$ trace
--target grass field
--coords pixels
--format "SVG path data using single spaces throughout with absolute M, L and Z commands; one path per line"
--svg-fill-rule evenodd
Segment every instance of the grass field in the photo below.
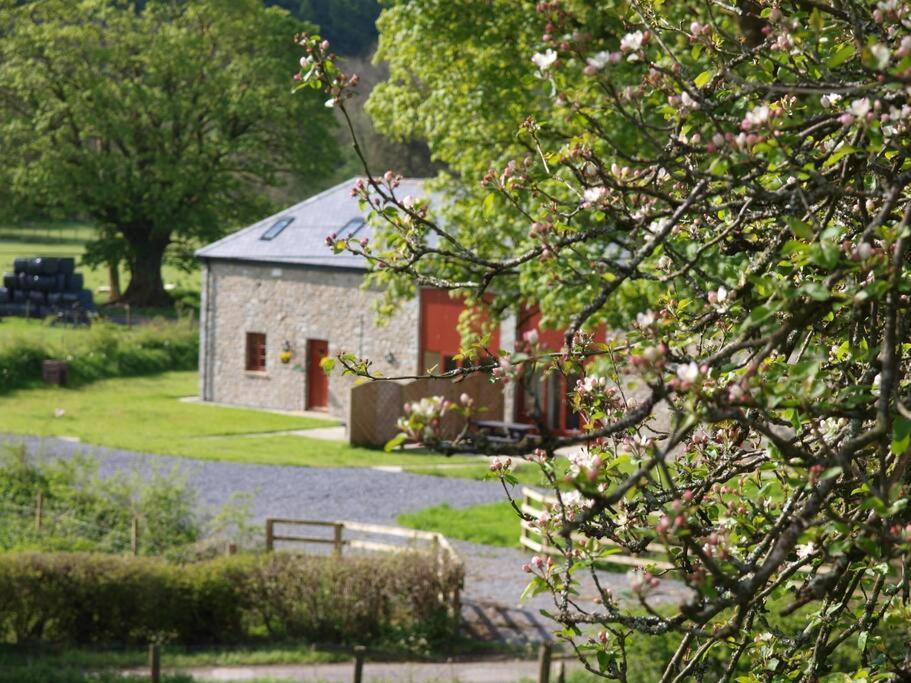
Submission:
M 458 458 L 405 452 L 385 453 L 381 451 L 351 447 L 347 443 L 314 439 L 280 433 L 336 424 L 331 421 L 180 401 L 180 397 L 195 396 L 198 390 L 197 372 L 173 372 L 149 377 L 104 380 L 75 389 L 48 387 L 20 390 L 4 396 L 0 403 L 0 432 L 26 435 L 77 437 L 82 443 L 160 454 L 206 459 L 267 464 L 324 467 L 371 466 L 376 465 L 411 466 L 448 463 L 476 463 L 476 459 L 465 457 Z
M 96 303 L 107 303 L 108 294 L 99 294 L 98 289 L 109 285 L 107 268 L 88 268 L 78 263 L 85 250 L 85 244 L 93 237 L 93 228 L 89 224 L 74 222 L 46 222 L 14 226 L 0 225 L 0 273 L 12 271 L 14 258 L 38 256 L 71 257 L 77 258 L 77 271 L 85 276 L 85 286 L 95 292 Z M 173 285 L 182 290 L 197 291 L 200 287 L 198 270 L 186 272 L 166 262 L 163 272 L 164 283 Z M 129 281 L 129 273 L 121 267 L 121 287 L 125 288 Z
M 445 537 L 489 545 L 513 547 L 519 546 L 520 520 L 508 501 L 489 504 L 481 504 L 462 509 L 454 509 L 445 504 L 428 508 L 412 513 L 401 514 L 396 520 L 399 525 L 416 529 L 442 533 Z
M 13 317 L 0 318 L 0 350 L 21 343 L 38 343 L 50 345 L 63 355 L 90 350 L 97 342 L 98 338 L 109 334 L 113 334 L 125 340 L 141 336 L 143 332 L 148 332 L 158 324 L 167 329 L 180 330 L 179 325 L 190 325 L 189 321 L 176 322 L 168 319 L 153 319 L 142 326 L 134 325 L 131 329 L 124 325 L 99 321 L 90 326 L 71 327 L 67 326 L 52 326 L 48 321 Z

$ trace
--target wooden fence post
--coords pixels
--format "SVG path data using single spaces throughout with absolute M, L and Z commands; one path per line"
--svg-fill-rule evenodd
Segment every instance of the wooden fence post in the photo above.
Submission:
M 131 552 L 134 557 L 138 555 L 139 543 L 139 522 L 138 517 L 134 517 L 132 521 L 131 530 Z
M 149 647 L 149 657 L 150 677 L 151 683 L 160 683 L 161 679 L 160 654 L 160 646 L 157 644 L 151 644 Z
M 272 552 L 274 549 L 274 520 L 270 518 L 265 520 L 266 550 L 268 552 Z
M 362 683 L 363 675 L 363 670 L 365 655 L 365 646 L 358 645 L 353 647 L 355 659 L 354 668 L 354 683 Z
M 342 554 L 343 541 L 342 534 L 344 525 L 340 523 L 336 523 L 334 527 L 333 550 L 336 557 L 340 557 Z
M 549 683 L 550 679 L 550 675 L 552 652 L 552 645 L 548 640 L 540 644 L 539 650 L 538 665 L 539 663 L 538 683 Z
M 42 530 L 43 516 L 43 494 L 40 490 L 36 496 L 35 519 L 35 524 L 36 532 L 40 532 Z

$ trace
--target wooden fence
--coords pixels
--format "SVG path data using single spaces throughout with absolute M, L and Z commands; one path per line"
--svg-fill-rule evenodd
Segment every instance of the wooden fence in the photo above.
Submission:
M 624 553 L 625 549 L 610 540 L 602 539 L 597 541 L 611 553 L 603 557 L 606 564 L 637 568 L 654 567 L 660 569 L 672 569 L 673 565 L 667 561 L 666 550 L 655 543 L 647 546 L 643 555 L 632 556 Z M 535 552 L 545 554 L 561 554 L 560 546 L 549 543 L 547 538 L 541 534 L 540 530 L 530 522 L 522 520 L 519 543 L 523 546 Z M 557 509 L 560 504 L 555 497 L 546 495 L 524 486 L 521 491 L 522 495 L 521 511 L 536 518 L 550 508 Z M 578 534 L 572 536 L 574 541 L 584 542 L 590 540 Z
M 441 578 L 450 570 L 464 571 L 464 565 L 447 538 L 439 533 L 366 523 L 345 521 L 301 520 L 282 518 L 266 518 L 265 523 L 266 551 L 271 552 L 275 551 L 276 542 L 291 543 L 301 545 L 331 545 L 333 555 L 340 558 L 346 548 L 371 552 L 400 552 L 409 550 L 430 553 L 437 567 L 437 572 Z M 455 633 L 458 633 L 461 611 L 461 591 L 464 580 L 460 580 L 448 595 L 439 596 L 449 605 Z M 304 535 L 291 535 L 280 528 L 289 526 L 310 528 Z M 331 535 L 318 536 L 314 530 L 331 529 Z M 346 532 L 361 535 L 346 538 Z

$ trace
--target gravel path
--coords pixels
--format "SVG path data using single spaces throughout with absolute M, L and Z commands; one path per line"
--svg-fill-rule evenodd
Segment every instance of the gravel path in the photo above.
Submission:
M 176 468 L 187 476 L 189 483 L 197 489 L 200 506 L 213 509 L 221 507 L 236 493 L 246 493 L 252 496 L 251 515 L 257 522 L 269 517 L 356 521 L 395 525 L 396 515 L 444 503 L 458 508 L 504 500 L 504 494 L 499 484 L 494 482 L 389 472 L 366 468 L 320 468 L 262 465 L 172 457 L 105 448 L 50 438 L 17 437 L 6 435 L 3 440 L 26 443 L 29 452 L 51 458 L 64 458 L 77 453 L 89 453 L 97 457 L 103 477 L 118 471 L 157 467 L 165 471 Z
M 367 468 L 314 468 L 262 465 L 215 461 L 205 461 L 111 449 L 56 439 L 0 435 L 0 441 L 25 443 L 29 453 L 36 457 L 66 458 L 78 453 L 91 453 L 98 459 L 102 476 L 125 470 L 179 469 L 197 491 L 201 508 L 214 512 L 238 492 L 250 494 L 252 519 L 259 523 L 267 517 L 324 520 L 345 520 L 394 525 L 397 515 L 444 503 L 457 508 L 505 500 L 500 483 L 386 471 Z M 466 581 L 462 597 L 465 628 L 477 638 L 521 644 L 550 638 L 556 624 L 539 614 L 541 609 L 554 610 L 553 598 L 546 593 L 519 605 L 519 599 L 529 579 L 520 567 L 529 560 L 531 553 L 515 548 L 492 547 L 456 540 L 453 544 L 466 565 Z M 624 574 L 601 574 L 598 579 L 618 596 L 628 591 L 628 581 Z M 581 599 L 588 602 L 597 595 L 592 581 L 583 582 Z M 664 588 L 663 599 L 677 601 L 682 595 L 681 588 L 671 585 Z

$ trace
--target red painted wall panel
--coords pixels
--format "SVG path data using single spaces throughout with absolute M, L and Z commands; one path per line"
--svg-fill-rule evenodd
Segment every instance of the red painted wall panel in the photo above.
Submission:
M 465 305 L 460 299 L 452 299 L 446 290 L 422 289 L 420 293 L 420 329 L 421 359 L 428 353 L 443 356 L 452 356 L 458 353 L 461 340 L 458 330 L 459 317 L 465 309 Z M 490 349 L 493 353 L 499 350 L 499 342 L 500 332 L 498 327 L 491 335 Z

